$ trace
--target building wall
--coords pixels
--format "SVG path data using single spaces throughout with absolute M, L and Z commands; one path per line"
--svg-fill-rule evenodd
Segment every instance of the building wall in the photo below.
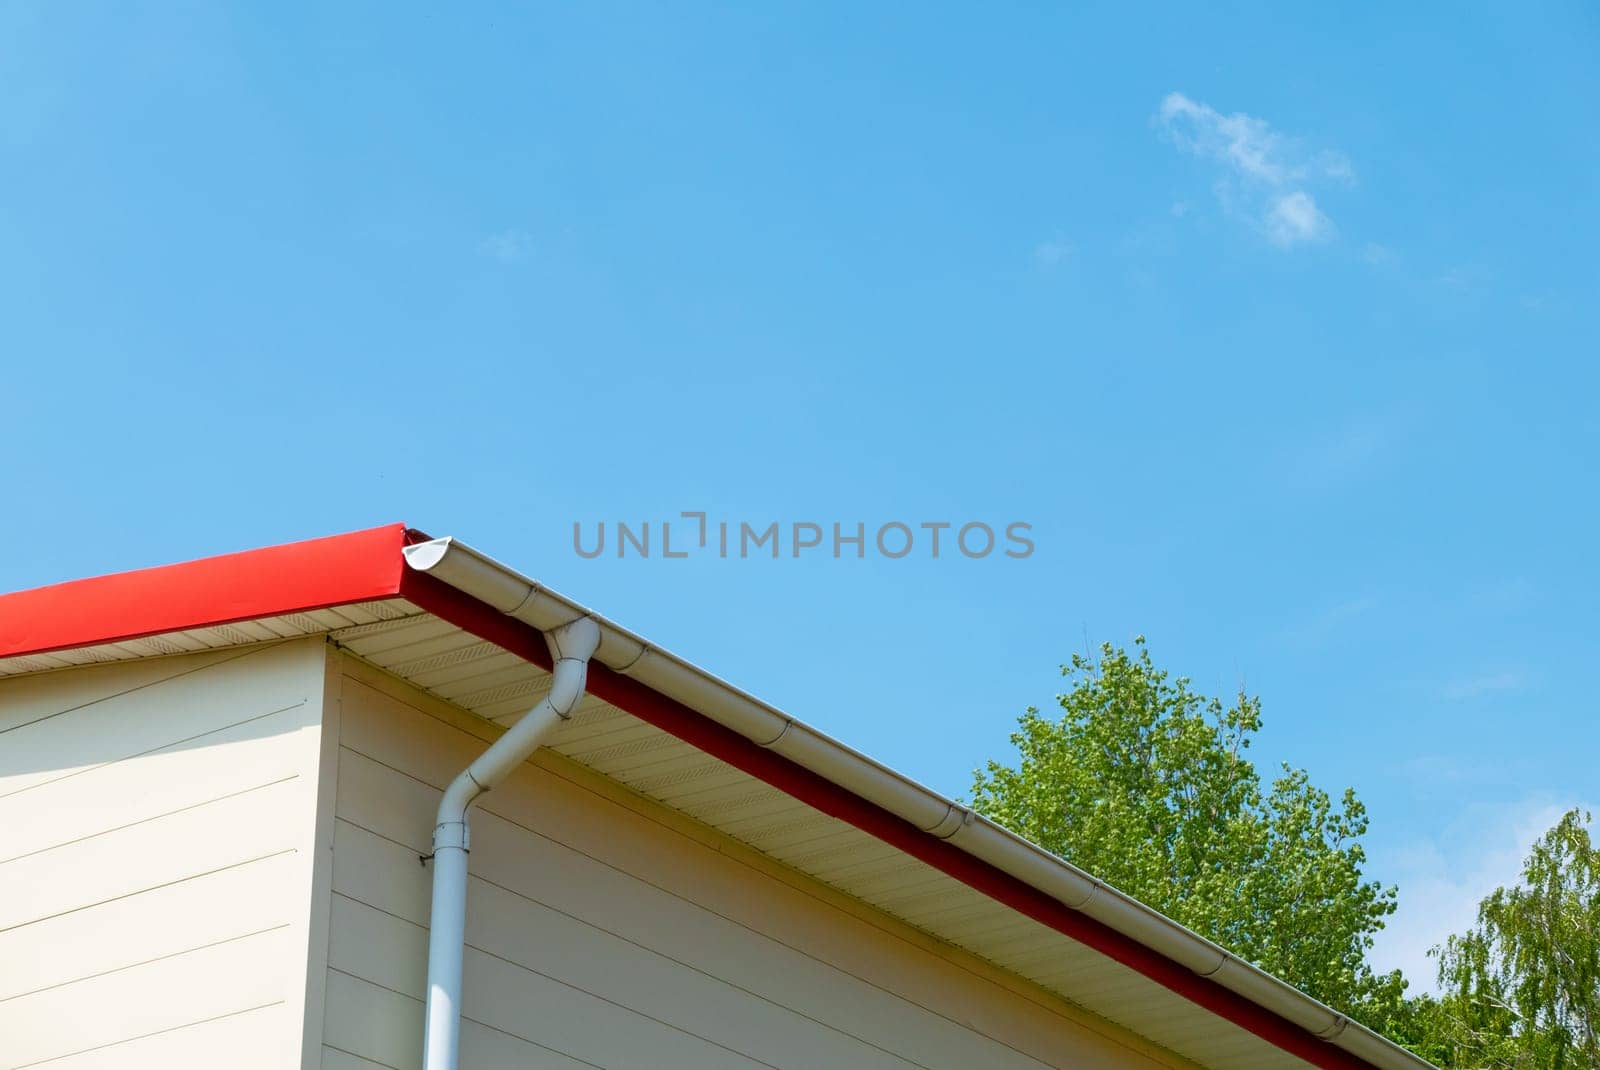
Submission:
M 194 1067 L 267 1068 L 298 1064 L 306 1008 L 308 947 L 326 945 L 326 933 L 313 933 L 317 794 L 328 647 L 320 637 L 193 655 L 134 661 L 0 680 L 0 1068 L 43 1065 L 64 1070 Z
M 939 1068 L 1154 1067 L 1173 1063 L 1087 1024 L 1081 1012 L 678 816 L 546 751 L 484 799 L 473 820 L 464 989 L 463 1067 L 648 1067 L 657 1070 L 739 1067 Z M 341 682 L 323 1060 L 327 1068 L 419 1067 L 431 871 L 421 866 L 442 787 L 486 745 L 487 727 L 352 659 L 345 659 Z
M 419 1067 L 431 870 L 422 867 L 441 787 L 487 745 L 492 728 L 313 638 L 0 680 L 0 1068 L 315 1068 Z M 465 984 L 464 1068 L 960 1067 L 1173 1067 L 1172 1059 L 1027 984 L 908 927 L 547 751 L 488 796 L 474 817 Z

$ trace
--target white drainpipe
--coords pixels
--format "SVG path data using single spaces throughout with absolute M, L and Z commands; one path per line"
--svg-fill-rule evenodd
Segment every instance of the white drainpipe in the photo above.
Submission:
M 586 616 L 544 633 L 554 661 L 552 687 L 542 702 L 523 717 L 452 781 L 441 799 L 433 839 L 433 884 L 429 947 L 424 1070 L 455 1070 L 458 1064 L 469 847 L 468 809 L 479 796 L 496 786 L 527 759 L 570 714 L 585 691 L 588 663 L 601 639 L 600 627 L 592 618 Z

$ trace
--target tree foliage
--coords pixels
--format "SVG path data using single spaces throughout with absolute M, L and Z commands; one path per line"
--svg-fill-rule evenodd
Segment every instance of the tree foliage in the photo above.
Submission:
M 1096 659 L 1077 654 L 1062 670 L 1071 687 L 1058 697 L 1059 719 L 1028 709 L 1012 739 L 1020 755 L 1015 766 L 992 761 L 974 775 L 974 808 L 1323 1001 L 1364 1018 L 1387 1006 L 1396 1016 L 1407 1011 L 1400 974 L 1374 975 L 1364 960 L 1374 934 L 1395 908 L 1395 890 L 1363 878 L 1366 811 L 1350 789 L 1336 802 L 1301 770 L 1286 766 L 1268 785 L 1245 755 L 1261 724 L 1260 699 L 1240 693 L 1229 705 L 1193 691 L 1187 678 L 1173 678 L 1153 664 L 1142 636 L 1132 652 L 1106 643 Z
M 1480 903 L 1475 927 L 1437 948 L 1440 987 L 1439 1042 L 1450 1051 L 1443 1061 L 1462 1067 L 1514 1070 L 1593 1070 L 1600 1067 L 1600 871 L 1600 858 L 1591 839 L 1589 815 L 1572 809 L 1533 846 L 1518 887 L 1498 889 Z

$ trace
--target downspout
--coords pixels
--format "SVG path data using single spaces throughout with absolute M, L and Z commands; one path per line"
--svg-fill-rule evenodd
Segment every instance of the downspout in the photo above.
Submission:
M 552 686 L 547 696 L 450 782 L 440 803 L 433 838 L 433 883 L 428 960 L 428 976 L 423 1070 L 455 1070 L 458 1065 L 469 846 L 468 810 L 479 796 L 496 786 L 527 759 L 570 714 L 585 691 L 588 663 L 601 639 L 600 627 L 587 615 L 544 633 L 554 661 Z

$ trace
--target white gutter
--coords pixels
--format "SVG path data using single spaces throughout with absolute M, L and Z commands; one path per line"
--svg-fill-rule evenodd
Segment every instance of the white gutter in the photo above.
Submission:
M 595 659 L 790 760 L 1104 924 L 1382 1070 L 1433 1070 L 1429 1063 L 1044 849 L 792 718 L 764 702 L 453 539 L 443 538 L 404 547 L 407 564 L 547 634 L 579 618 L 595 621 L 600 633 Z
M 593 619 L 582 615 L 544 633 L 554 661 L 552 686 L 547 696 L 458 775 L 447 788 L 440 803 L 433 838 L 433 876 L 424 1049 L 424 1070 L 456 1070 L 458 1062 L 469 845 L 468 810 L 479 796 L 493 788 L 524 762 L 570 714 L 585 690 L 588 662 L 601 640 L 601 629 Z

